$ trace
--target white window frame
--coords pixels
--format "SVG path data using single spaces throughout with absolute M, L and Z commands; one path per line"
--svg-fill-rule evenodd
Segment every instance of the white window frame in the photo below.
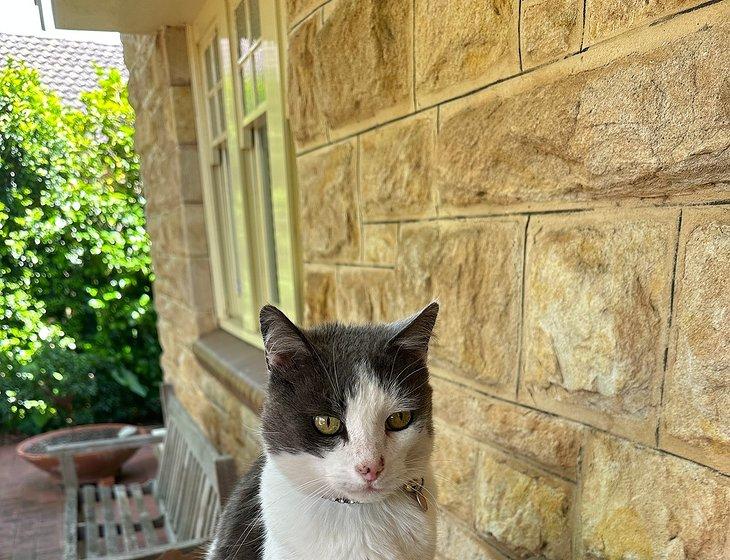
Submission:
M 297 215 L 293 149 L 285 112 L 285 83 L 284 66 L 285 44 L 284 7 L 280 1 L 259 0 L 261 36 L 259 49 L 263 51 L 263 80 L 266 99 L 249 114 L 243 114 L 242 80 L 238 71 L 235 11 L 238 5 L 250 0 L 208 0 L 192 25 L 188 26 L 188 53 L 191 66 L 206 223 L 213 277 L 215 308 L 220 327 L 247 342 L 261 347 L 257 312 L 264 303 L 275 303 L 296 321 L 301 320 L 301 263 L 296 224 Z M 203 59 L 206 46 L 215 37 L 217 41 L 222 85 L 225 120 L 225 132 L 213 139 L 208 116 L 208 90 Z M 225 239 L 220 230 L 219 210 L 216 206 L 216 185 L 213 172 L 222 135 L 224 136 L 230 172 L 232 215 L 236 225 L 235 234 Z M 256 166 L 252 127 L 266 125 L 272 217 L 269 223 L 261 168 Z M 232 304 L 226 290 L 226 264 L 236 260 L 231 257 L 231 238 L 238 252 L 239 296 Z M 228 313 L 231 305 L 237 305 L 239 318 Z M 276 287 L 270 284 L 275 275 Z M 278 302 L 271 297 L 278 293 Z

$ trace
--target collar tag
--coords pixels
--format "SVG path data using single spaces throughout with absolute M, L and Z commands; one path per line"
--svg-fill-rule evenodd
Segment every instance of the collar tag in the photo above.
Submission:
M 407 483 L 404 487 L 406 493 L 410 494 L 414 497 L 422 511 L 425 512 L 428 510 L 428 501 L 425 494 L 424 489 L 424 480 L 422 477 L 420 481 L 414 480 Z

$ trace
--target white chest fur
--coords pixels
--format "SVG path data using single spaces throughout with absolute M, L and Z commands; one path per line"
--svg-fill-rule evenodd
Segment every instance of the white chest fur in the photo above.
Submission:
M 381 502 L 369 504 L 342 504 L 325 500 L 317 496 L 310 496 L 306 489 L 300 491 L 280 472 L 272 461 L 267 461 L 262 474 L 261 484 L 262 514 L 265 527 L 264 560 L 432 560 L 435 554 L 436 530 L 436 509 L 431 498 L 428 512 L 421 511 L 413 497 L 404 492 L 396 494 Z M 429 471 L 424 487 L 432 491 L 433 487 Z

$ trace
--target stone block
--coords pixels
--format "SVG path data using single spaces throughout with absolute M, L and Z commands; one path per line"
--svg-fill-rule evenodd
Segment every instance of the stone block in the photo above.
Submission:
M 339 0 L 315 40 L 315 57 L 319 104 L 334 135 L 340 137 L 353 131 L 406 113 L 412 109 L 413 102 L 412 95 L 412 2 L 408 0 Z
M 305 322 L 308 326 L 336 320 L 336 279 L 334 267 L 324 267 L 312 265 L 304 265 L 304 294 Z
M 217 328 L 218 324 L 212 311 L 196 311 L 165 293 L 160 292 L 155 284 L 155 306 L 159 317 L 167 321 L 174 326 L 177 337 L 184 345 L 190 345 L 203 335 Z
M 571 557 L 571 511 L 574 489 L 572 485 L 554 477 L 529 468 L 491 450 L 485 449 L 478 461 L 478 471 L 476 495 L 476 530 L 520 558 L 529 558 L 536 555 L 547 560 L 563 560 Z
M 122 33 L 120 36 L 120 40 L 122 44 L 125 66 L 130 69 L 137 65 L 144 51 L 143 44 L 150 41 L 151 37 L 150 35 L 143 35 Z
M 726 206 L 706 210 L 684 209 L 675 288 L 675 302 L 669 360 L 665 383 L 660 439 L 662 447 L 730 474 L 730 356 L 728 344 L 730 340 L 730 208 Z
M 287 17 L 289 26 L 292 26 L 296 24 L 327 0 L 286 0 Z
M 517 366 L 523 250 L 525 222 L 523 218 L 503 218 L 460 221 L 442 221 L 402 225 L 397 272 L 403 312 L 418 310 L 436 297 L 441 301 L 441 310 L 435 331 L 440 334 L 432 344 L 431 358 L 434 366 L 449 375 L 454 374 L 496 394 L 514 396 Z
M 176 86 L 189 86 L 191 82 L 191 78 L 190 65 L 188 59 L 187 41 L 186 30 L 184 26 L 176 27 L 165 27 L 162 36 L 164 48 L 165 66 L 167 73 L 167 77 L 166 81 L 169 85 Z
M 208 252 L 207 239 L 207 234 L 205 224 L 205 218 L 203 204 L 186 204 L 181 206 L 179 210 L 183 233 L 183 240 L 182 254 L 189 257 L 196 257 L 207 256 Z
M 515 208 L 568 207 L 633 199 L 663 200 L 691 196 L 693 200 L 708 200 L 726 197 L 727 170 L 730 165 L 730 129 L 727 125 L 726 76 L 730 71 L 730 58 L 724 55 L 730 36 L 730 10 L 727 3 L 720 3 L 656 27 L 652 36 L 641 35 L 609 49 L 591 49 L 579 58 L 554 64 L 441 108 L 435 172 L 443 214 L 461 215 L 506 207 Z
M 184 301 L 189 301 L 192 297 L 192 292 L 189 277 L 188 262 L 184 258 L 177 256 L 160 256 L 155 259 L 153 265 L 156 288 L 159 292 L 177 300 Z
M 288 105 L 293 135 L 297 149 L 303 149 L 309 146 L 325 143 L 327 139 L 324 118 L 317 101 L 317 90 L 315 76 L 314 42 L 318 31 L 321 26 L 321 17 L 310 17 L 290 35 L 288 53 Z
M 176 359 L 179 357 L 182 347 L 176 336 L 176 332 L 174 326 L 164 320 L 159 320 L 157 326 L 158 338 L 163 351 L 170 359 Z
M 123 47 L 123 54 L 126 67 L 130 70 L 128 88 L 130 103 L 139 111 L 143 103 L 150 92 L 150 86 L 153 82 L 152 71 L 153 56 L 156 49 L 156 35 L 152 34 L 144 35 L 134 35 L 125 34 L 121 36 Z
M 152 212 L 147 221 L 147 231 L 151 241 L 153 257 L 153 263 L 156 267 L 159 257 L 168 258 L 172 256 L 180 256 L 184 254 L 184 234 L 182 223 L 181 208 L 172 206 L 168 211 Z
M 396 297 L 395 273 L 393 270 L 374 268 L 360 268 L 342 267 L 338 270 L 337 291 L 337 317 L 340 322 L 347 323 L 380 322 L 395 320 L 400 317 L 394 302 Z
M 586 0 L 586 23 L 585 42 L 587 46 L 619 34 L 697 5 L 702 3 L 702 0 Z
M 435 206 L 432 188 L 432 160 L 436 134 L 436 111 L 428 111 L 382 127 L 361 136 L 360 145 L 360 178 L 363 220 L 390 220 L 431 216 L 435 214 Z
M 180 203 L 180 197 L 182 181 L 175 143 L 158 137 L 157 141 L 145 155 L 142 161 L 143 183 L 146 200 L 145 210 L 148 216 L 167 212 L 173 208 L 177 208 Z
M 322 18 L 325 22 L 335 10 L 338 2 L 338 0 L 328 0 L 322 7 Z
M 368 264 L 391 265 L 395 264 L 397 252 L 398 224 L 367 224 L 363 226 L 364 245 L 363 252 L 363 262 Z
M 179 170 L 181 192 L 180 190 L 181 201 L 185 203 L 203 203 L 201 175 L 199 157 L 196 145 L 184 145 L 178 147 L 176 153 L 177 159 L 177 163 Z
M 141 165 L 143 187 L 146 201 L 145 212 L 148 217 L 167 212 L 171 208 L 176 208 L 179 202 L 180 185 L 179 170 L 176 160 L 172 157 L 175 152 L 174 144 L 158 136 L 155 144 L 143 153 Z
M 420 108 L 464 93 L 519 72 L 518 37 L 518 21 L 519 1 L 513 0 L 415 0 L 415 62 L 417 103 Z
M 488 444 L 502 448 L 507 453 L 523 457 L 540 464 L 549 470 L 567 478 L 575 479 L 585 430 L 581 425 L 552 415 L 486 396 L 448 381 L 432 377 L 434 416 L 454 430 Z
M 696 464 L 596 432 L 588 446 L 584 461 L 583 498 L 580 509 L 581 535 L 579 541 L 579 557 L 594 560 L 609 560 L 629 558 L 636 560 L 723 560 L 727 558 L 728 544 L 728 520 L 730 516 L 730 484 L 727 478 Z
M 188 302 L 196 312 L 214 312 L 214 303 L 210 260 L 206 257 L 196 257 L 188 260 L 190 289 L 192 296 Z
M 606 215 L 598 213 L 536 218 L 530 224 L 528 233 L 524 323 L 524 360 L 520 391 L 521 401 L 647 442 L 654 442 L 670 304 L 671 282 L 679 213 L 673 210 L 644 210 Z
M 490 546 L 470 529 L 448 514 L 441 512 L 438 517 L 437 528 L 438 532 L 437 549 L 437 558 L 445 560 L 508 560 L 506 557 Z
M 531 0 L 522 3 L 521 36 L 522 46 L 521 50 L 523 66 L 525 69 L 556 60 L 565 56 L 580 51 L 581 45 L 583 22 L 583 0 Z
M 435 474 L 435 478 L 439 505 L 470 525 L 474 520 L 473 499 L 475 489 L 476 465 L 478 445 L 475 441 L 465 437 L 457 431 L 447 428 L 446 423 L 437 422 L 435 428 L 436 433 L 432 463 Z
M 128 86 L 130 102 L 136 113 L 134 137 L 134 143 L 135 151 L 142 156 L 142 158 L 146 157 L 157 140 L 158 128 L 157 130 L 158 123 L 154 122 L 146 113 L 144 106 L 138 99 L 139 96 L 132 97 L 132 80 L 130 76 L 130 81 Z
M 360 228 L 356 203 L 356 190 L 357 186 L 355 141 L 347 141 L 298 157 L 298 167 L 300 182 L 300 199 L 303 246 L 305 260 L 352 261 L 359 259 L 360 249 Z
M 170 99 L 174 129 L 175 139 L 177 143 L 181 145 L 190 144 L 196 144 L 197 136 L 195 117 L 191 88 L 187 86 L 174 86 L 169 88 Z

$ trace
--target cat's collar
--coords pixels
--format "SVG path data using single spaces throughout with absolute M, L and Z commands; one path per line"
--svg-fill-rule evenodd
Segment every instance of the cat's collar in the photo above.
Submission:
M 416 501 L 421 510 L 425 512 L 428 510 L 428 502 L 425 494 L 424 483 L 424 478 L 419 479 L 414 479 L 403 485 L 402 490 Z M 334 502 L 344 504 L 362 504 L 363 502 L 354 501 L 348 498 L 340 497 L 335 498 L 328 498 Z

